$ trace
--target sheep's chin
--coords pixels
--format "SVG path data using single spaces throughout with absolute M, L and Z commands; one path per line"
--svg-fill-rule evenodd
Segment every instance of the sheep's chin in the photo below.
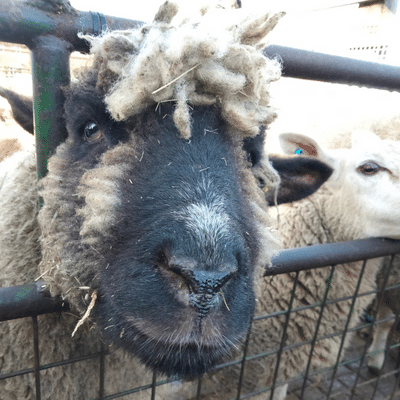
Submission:
M 177 375 L 186 378 L 192 378 L 210 370 L 240 348 L 250 324 L 252 313 L 249 315 L 248 319 L 234 329 L 228 328 L 236 323 L 232 321 L 234 310 L 228 310 L 224 302 L 210 311 L 204 316 L 190 306 L 180 308 L 179 312 L 174 312 L 162 323 L 155 323 L 143 313 L 139 312 L 135 315 L 127 313 L 123 315 L 112 305 L 112 299 L 108 299 L 106 309 L 113 308 L 116 312 L 106 315 L 113 315 L 112 319 L 99 316 L 101 321 L 100 325 L 104 334 L 105 339 L 124 349 L 131 354 L 137 356 L 150 369 L 168 376 Z
M 153 334 L 149 335 L 134 327 L 135 324 L 131 324 L 132 329 L 127 329 L 119 338 L 113 337 L 113 342 L 118 346 L 137 356 L 150 370 L 169 376 L 178 375 L 184 378 L 193 378 L 208 371 L 215 366 L 223 361 L 236 350 L 239 348 L 245 332 L 237 337 L 231 338 L 227 341 L 222 336 L 218 337 L 209 337 L 207 334 L 207 329 L 203 329 L 198 326 L 179 339 L 176 337 L 161 337 L 155 338 Z M 162 332 L 162 326 L 154 327 Z M 217 325 L 216 321 L 212 321 L 212 324 Z M 115 332 L 108 332 L 112 334 Z
M 144 335 L 140 337 L 143 345 L 140 351 L 137 352 L 137 355 L 146 366 L 152 370 L 169 376 L 178 375 L 184 378 L 193 378 L 208 371 L 213 367 L 224 360 L 224 358 L 231 354 L 232 349 L 226 345 L 202 346 L 195 342 L 187 343 L 183 345 L 179 345 L 167 343 L 157 343 Z

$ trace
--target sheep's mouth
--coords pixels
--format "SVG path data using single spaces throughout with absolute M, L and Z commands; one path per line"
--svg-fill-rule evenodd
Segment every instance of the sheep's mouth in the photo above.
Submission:
M 149 369 L 169 376 L 178 375 L 184 378 L 192 378 L 208 371 L 226 359 L 234 351 L 238 349 L 246 333 L 246 329 L 235 332 L 227 331 L 217 316 L 210 314 L 199 323 L 195 311 L 190 309 L 191 317 L 176 315 L 174 320 L 167 324 L 156 324 L 143 317 L 124 316 L 114 317 L 113 325 L 103 331 L 106 338 L 140 359 Z
M 135 353 L 147 367 L 159 373 L 166 374 L 167 376 L 178 375 L 185 378 L 192 378 L 208 371 L 224 360 L 228 356 L 232 353 L 232 348 L 237 349 L 239 345 L 232 342 L 217 340 L 213 343 L 201 344 L 199 340 L 193 339 L 179 343 L 176 341 L 156 341 L 151 337 L 143 333 L 136 332 L 132 342 L 129 337 L 122 344 L 126 349 Z

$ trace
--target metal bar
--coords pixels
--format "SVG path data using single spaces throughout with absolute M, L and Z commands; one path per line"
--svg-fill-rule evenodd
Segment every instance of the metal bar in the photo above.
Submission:
M 272 258 L 272 266 L 266 268 L 266 276 L 309 269 L 313 269 L 330 265 L 357 261 L 400 253 L 400 241 L 382 238 L 370 238 L 336 243 L 315 245 L 302 248 L 298 248 L 285 250 L 276 256 Z
M 333 372 L 329 389 L 326 399 L 328 400 L 330 395 L 332 391 L 334 382 L 341 356 L 344 345 L 345 339 L 348 332 L 351 320 L 352 314 L 357 297 L 358 292 L 361 285 L 362 278 L 363 278 L 367 262 L 367 259 L 363 263 L 354 293 L 352 303 L 351 303 L 348 316 L 343 333 L 338 353 L 337 358 Z
M 44 287 L 43 282 L 39 281 L 33 284 L 24 285 L 7 288 L 0 288 L 0 321 L 8 320 L 49 313 L 65 311 L 69 310 L 69 306 L 59 298 L 51 298 L 49 294 Z
M 63 4 L 60 0 L 60 9 L 44 10 L 43 6 L 46 2 L 29 3 L 22 0 L 3 0 L 0 5 L 0 41 L 24 44 L 31 48 L 33 38 L 43 35 L 51 35 L 62 38 L 71 44 L 75 50 L 88 53 L 88 44 L 77 37 L 76 33 L 80 31 L 84 33 L 98 35 L 107 24 L 108 29 L 126 29 L 140 26 L 142 22 L 102 15 L 98 13 L 84 12 L 76 10 L 68 4 Z M 270 45 L 263 52 L 269 57 L 280 57 L 283 64 L 283 76 L 305 79 L 318 80 L 353 85 L 357 85 L 392 90 L 400 90 L 400 68 L 382 64 L 369 62 L 343 57 L 275 45 Z
M 196 396 L 196 400 L 201 400 L 201 395 L 202 383 L 202 379 L 203 375 L 201 375 L 198 379 L 197 391 Z
M 266 268 L 266 275 L 270 275 L 322 267 L 341 263 L 358 261 L 364 258 L 371 258 L 400 253 L 400 241 L 376 238 L 346 242 L 318 245 L 281 251 L 279 255 L 274 257 L 272 261 L 272 266 Z M 1 321 L 54 312 L 67 311 L 69 308 L 67 303 L 58 298 L 50 298 L 44 287 L 43 282 L 39 281 L 33 284 L 24 285 L 7 288 L 0 288 L 0 321 Z M 329 304 L 336 301 L 331 300 L 326 303 Z M 262 317 L 256 317 L 257 320 Z
M 351 396 L 349 400 L 352 400 L 356 390 L 358 381 L 360 376 L 363 363 L 366 356 L 368 347 L 368 343 L 366 343 L 363 351 L 359 365 L 354 383 L 352 389 Z M 373 325 L 376 323 L 377 315 L 383 301 L 384 293 L 382 290 L 380 296 L 378 291 L 377 298 L 378 300 L 376 308 L 373 313 L 373 318 L 374 324 L 371 323 L 368 330 L 368 334 L 371 338 L 373 330 Z M 392 255 L 391 262 L 391 266 L 387 270 L 384 277 L 383 290 L 386 288 L 387 283 L 390 273 L 391 269 L 393 266 L 393 262 L 395 255 Z
M 61 87 L 69 84 L 69 55 L 74 50 L 85 52 L 89 51 L 88 43 L 77 36 L 78 32 L 95 35 L 101 34 L 104 29 L 124 29 L 136 27 L 141 24 L 140 22 L 105 16 L 99 13 L 85 12 L 80 12 L 71 7 L 69 3 L 60 0 L 56 3 L 43 0 L 28 2 L 24 0 L 3 0 L 0 4 L 0 40 L 27 45 L 31 49 L 34 108 L 34 120 L 36 143 L 38 175 L 39 180 L 46 175 L 48 158 L 54 153 L 57 146 L 66 139 L 67 133 L 63 117 L 63 109 L 64 97 Z
M 39 348 L 39 344 L 38 325 L 37 316 L 33 316 L 32 318 L 33 330 L 33 336 L 34 358 L 34 368 L 35 382 L 36 396 L 36 400 L 41 400 L 40 381 L 40 363 Z
M 23 44 L 30 48 L 34 45 L 35 38 L 42 36 L 52 36 L 61 38 L 70 43 L 74 50 L 86 53 L 90 50 L 88 44 L 85 40 L 78 38 L 77 33 L 81 32 L 85 34 L 98 35 L 107 27 L 109 30 L 134 28 L 143 24 L 143 22 L 108 16 L 98 13 L 80 11 L 76 10 L 66 1 L 51 2 L 43 0 L 38 0 L 34 2 L 23 0 L 2 0 L 0 4 L 0 41 Z
M 244 345 L 243 349 L 243 353 L 239 378 L 237 389 L 237 393 L 236 400 L 240 400 L 241 391 L 243 382 L 244 374 L 246 359 L 248 351 L 249 344 L 251 333 L 251 329 L 252 325 L 251 325 L 248 331 Z
M 330 283 L 326 285 L 326 287 L 323 300 L 321 305 L 319 314 L 314 334 L 311 344 L 310 354 L 309 357 L 304 375 L 303 383 L 300 395 L 300 398 L 303 398 L 306 386 L 307 379 L 309 374 L 309 369 L 310 371 L 312 357 L 318 335 L 319 328 L 322 320 L 323 313 L 325 309 L 327 299 L 331 286 L 330 282 L 332 281 L 333 276 L 335 269 L 335 264 L 331 268 L 330 274 L 327 281 Z
M 40 179 L 46 175 L 48 158 L 54 153 L 57 146 L 65 140 L 67 136 L 67 132 L 63 116 L 63 110 L 64 96 L 61 87 L 69 84 L 70 79 L 69 70 L 69 56 L 73 48 L 68 42 L 53 36 L 40 36 L 35 40 L 31 50 L 32 65 L 34 122 L 37 159 L 38 178 Z
M 276 380 L 277 380 L 280 363 L 282 353 L 286 340 L 286 334 L 292 308 L 295 296 L 295 293 L 297 286 L 299 275 L 299 271 L 297 271 L 295 277 L 288 307 L 281 341 L 279 350 L 277 354 L 277 359 L 273 379 L 269 400 L 273 400 L 275 390 Z
M 106 348 L 104 343 L 102 340 L 101 347 L 99 360 L 100 364 L 99 373 L 100 373 L 99 386 L 99 400 L 103 400 L 104 398 L 104 393 L 105 373 L 105 362 Z
M 321 53 L 275 45 L 271 45 L 264 49 L 264 54 L 271 58 L 277 57 L 282 60 L 283 68 L 283 76 L 304 79 L 351 85 L 364 86 L 372 88 L 400 91 L 400 67 L 364 61 Z
M 152 378 L 151 391 L 151 400 L 155 400 L 156 390 L 157 374 L 154 370 Z

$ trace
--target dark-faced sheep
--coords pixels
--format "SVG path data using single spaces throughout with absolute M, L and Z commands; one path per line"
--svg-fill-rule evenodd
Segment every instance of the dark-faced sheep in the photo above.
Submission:
M 119 349 L 106 357 L 106 395 L 148 382 L 149 378 L 134 355 L 149 369 L 168 375 L 197 376 L 228 357 L 241 343 L 252 321 L 259 280 L 278 244 L 269 225 L 268 203 L 281 202 L 280 193 L 276 194 L 279 177 L 255 142 L 243 138 L 257 135 L 261 127 L 270 123 L 275 115 L 268 103 L 268 84 L 280 76 L 280 63 L 261 56 L 262 40 L 280 18 L 280 14 L 236 21 L 221 29 L 226 16 L 215 18 L 203 9 L 197 20 L 184 20 L 174 24 L 177 6 L 166 1 L 152 23 L 133 31 L 111 32 L 99 38 L 85 38 L 92 42 L 93 66 L 84 71 L 78 81 L 66 88 L 65 118 L 69 136 L 48 162 L 48 175 L 38 183 L 44 206 L 38 211 L 35 157 L 32 153 L 17 153 L 8 160 L 11 173 L 1 175 L 4 185 L 0 196 L 1 268 L 1 286 L 29 283 L 40 276 L 53 296 L 60 296 L 70 303 L 71 313 L 39 316 L 41 364 L 82 356 L 99 351 L 102 339 Z M 88 399 L 98 396 L 97 361 L 90 359 L 61 368 L 51 368 L 41 372 L 42 395 L 49 399 Z M 32 329 L 30 322 L 23 319 L 0 324 L 1 357 L 0 366 L 2 372 L 22 369 L 33 364 L 33 352 L 30 344 Z M 291 159 L 294 179 L 301 183 L 290 193 L 285 189 L 285 202 L 310 194 L 332 171 L 320 163 L 314 163 L 320 173 L 314 174 L 301 159 L 297 163 Z M 8 400 L 34 398 L 33 376 L 26 375 L 0 381 L 0 391 Z M 300 185 L 307 188 L 299 197 L 296 193 Z M 300 168 L 310 179 L 295 175 Z M 174 398 L 160 390 L 160 398 Z

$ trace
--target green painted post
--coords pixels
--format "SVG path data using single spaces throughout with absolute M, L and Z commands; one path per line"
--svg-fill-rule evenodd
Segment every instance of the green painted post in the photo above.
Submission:
M 62 87 L 69 84 L 70 80 L 69 63 L 69 55 L 72 50 L 72 46 L 67 42 L 54 36 L 40 36 L 35 40 L 34 45 L 31 49 L 33 86 L 35 139 L 36 143 L 38 178 L 40 179 L 46 175 L 48 158 L 55 152 L 56 147 L 66 139 L 67 133 L 63 116 L 63 108 L 64 96 L 62 91 Z

